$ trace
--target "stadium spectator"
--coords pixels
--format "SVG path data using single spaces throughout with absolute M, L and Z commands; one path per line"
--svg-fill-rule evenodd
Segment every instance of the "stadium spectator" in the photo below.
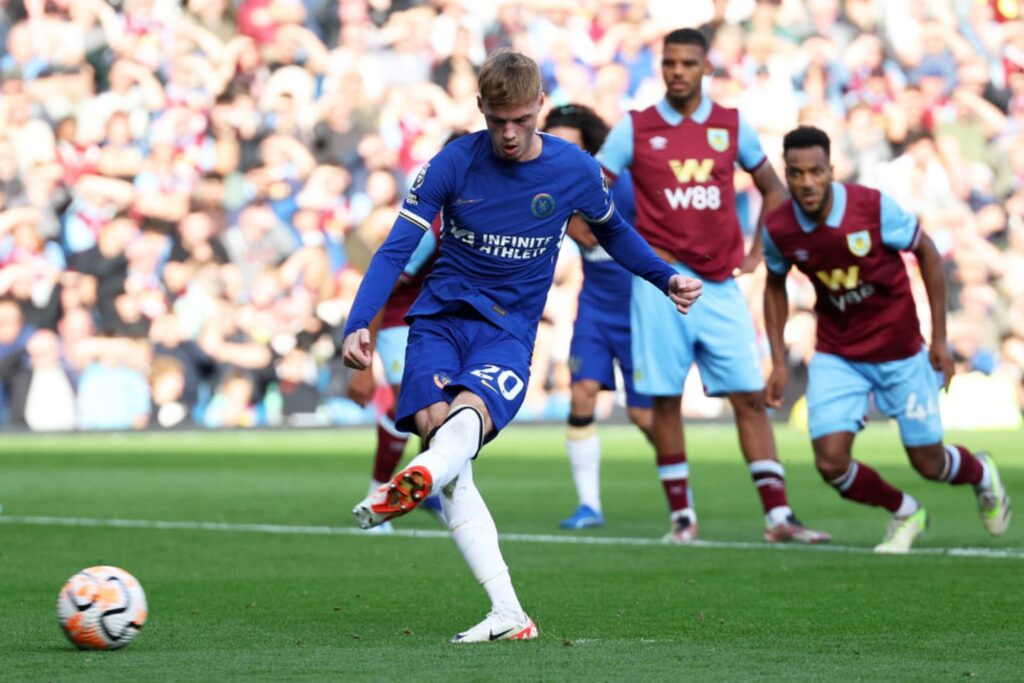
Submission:
M 248 373 L 236 369 L 227 373 L 220 382 L 204 414 L 204 420 L 207 427 L 224 428 L 241 428 L 259 426 L 259 415 L 254 397 L 255 387 L 253 380 Z
M 156 355 L 150 367 L 149 373 L 150 393 L 153 405 L 151 412 L 152 425 L 166 429 L 191 426 L 194 424 L 190 410 L 184 399 L 186 380 L 183 364 L 176 358 L 168 355 Z
M 27 362 L 10 380 L 10 403 L 12 422 L 15 426 L 27 427 L 33 431 L 65 431 L 74 429 L 77 424 L 75 390 L 61 357 L 58 337 L 54 331 L 43 329 L 37 331 L 29 338 L 25 351 Z
M 126 338 L 107 337 L 91 339 L 85 349 L 81 351 L 89 359 L 78 380 L 77 406 L 78 425 L 81 430 L 117 430 L 142 429 L 148 425 L 151 410 L 149 385 L 143 370 L 148 366 L 149 348 L 136 341 Z
M 14 377 L 21 371 L 25 364 L 24 352 L 29 339 L 36 330 L 33 326 L 26 325 L 20 306 L 16 300 L 4 295 L 2 283 L 11 269 L 3 269 L 0 273 L 0 413 L 6 422 L 10 421 L 11 384 Z

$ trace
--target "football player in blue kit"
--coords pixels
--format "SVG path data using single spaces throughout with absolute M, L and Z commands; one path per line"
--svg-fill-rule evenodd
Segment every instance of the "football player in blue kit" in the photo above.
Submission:
M 440 255 L 408 315 L 410 327 L 396 426 L 426 437 L 428 448 L 387 483 L 355 505 L 353 513 L 360 526 L 367 529 L 412 510 L 433 491 L 439 491 L 453 540 L 491 601 L 492 609 L 483 621 L 452 638 L 459 643 L 536 638 L 538 629 L 520 605 L 501 553 L 494 521 L 473 481 L 472 463 L 481 447 L 510 422 L 522 404 L 538 322 L 552 281 L 557 254 L 572 214 L 584 215 L 604 249 L 632 272 L 643 277 L 668 295 L 680 313 L 686 313 L 701 294 L 701 281 L 674 273 L 617 213 L 597 162 L 574 145 L 537 132 L 537 119 L 544 102 L 537 63 L 520 53 L 501 49 L 489 56 L 478 74 L 478 106 L 485 119 L 486 130 L 464 136 L 445 147 L 423 167 L 404 202 L 388 238 L 373 257 L 346 324 L 343 357 L 348 366 L 362 370 L 372 361 L 369 326 L 436 214 L 442 214 Z M 420 609 L 420 597 L 409 598 Z
M 594 417 L 599 391 L 615 389 L 615 362 L 619 365 L 623 382 L 629 419 L 649 438 L 653 419 L 651 398 L 635 391 L 631 351 L 630 306 L 633 275 L 610 257 L 581 217 L 573 216 L 566 233 L 579 245 L 583 266 L 584 281 L 580 293 L 569 358 L 572 379 L 570 413 L 568 419 L 566 446 L 579 504 L 572 514 L 560 523 L 562 529 L 575 530 L 604 526 L 604 518 L 600 496 L 600 443 Z M 545 119 L 545 132 L 572 142 L 593 156 L 598 153 L 610 127 L 590 108 L 582 105 L 570 104 L 553 108 Z M 635 222 L 635 203 L 630 173 L 626 170 L 617 180 L 612 189 L 613 200 L 618 211 L 629 224 Z

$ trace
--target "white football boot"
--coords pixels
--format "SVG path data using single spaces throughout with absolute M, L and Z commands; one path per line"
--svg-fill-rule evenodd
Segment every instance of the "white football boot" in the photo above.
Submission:
M 484 620 L 466 631 L 458 634 L 451 639 L 451 643 L 471 643 L 507 640 L 531 640 L 538 638 L 538 630 L 532 619 L 524 614 L 520 617 L 512 618 L 492 611 Z
M 903 554 L 908 553 L 914 541 L 924 533 L 929 524 L 929 517 L 924 507 L 919 507 L 915 512 L 905 517 L 893 517 L 889 525 L 886 536 L 881 543 L 874 547 L 874 553 L 887 554 Z
M 1000 535 L 1004 533 L 1009 525 L 1011 517 L 1010 500 L 992 456 L 986 452 L 977 452 L 975 457 L 984 463 L 985 467 L 989 470 L 990 480 L 989 486 L 984 488 L 976 488 L 976 493 L 981 519 L 987 531 L 993 535 Z

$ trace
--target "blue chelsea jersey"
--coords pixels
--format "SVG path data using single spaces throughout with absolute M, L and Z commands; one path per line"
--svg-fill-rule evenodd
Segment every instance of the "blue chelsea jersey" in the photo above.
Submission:
M 597 162 L 577 147 L 558 138 L 544 134 L 542 153 L 534 160 L 519 162 L 500 159 L 494 154 L 488 132 L 482 131 L 462 137 L 445 147 L 419 174 L 401 209 L 401 216 L 427 230 L 438 211 L 443 219 L 440 254 L 419 298 L 408 313 L 410 318 L 452 310 L 457 305 L 469 305 L 480 314 L 531 346 L 552 280 L 557 255 L 571 215 L 578 212 L 589 221 L 601 223 L 610 219 L 615 209 Z
M 586 308 L 589 315 L 615 320 L 625 320 L 628 325 L 633 275 L 611 257 L 603 247 L 599 245 L 591 248 L 581 248 L 582 264 L 584 279 L 579 301 L 581 308 Z M 617 178 L 612 188 L 612 196 L 617 210 L 630 225 L 634 225 L 636 214 L 633 181 L 629 171 L 625 170 Z

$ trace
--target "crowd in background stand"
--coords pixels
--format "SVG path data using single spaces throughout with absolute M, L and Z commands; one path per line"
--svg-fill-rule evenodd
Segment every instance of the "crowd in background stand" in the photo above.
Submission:
M 1019 421 L 1024 371 L 1024 25 L 1017 0 L 541 0 L 480 2 L 466 0 L 0 0 L 0 426 L 40 430 L 353 424 L 371 421 L 383 402 L 363 408 L 346 399 L 346 374 L 338 358 L 339 332 L 369 257 L 386 235 L 411 179 L 452 130 L 483 127 L 476 105 L 476 69 L 490 49 L 509 46 L 531 54 L 541 66 L 549 104 L 584 103 L 611 122 L 662 97 L 659 46 L 664 32 L 682 26 L 702 27 L 711 40 L 714 71 L 705 92 L 724 105 L 740 107 L 778 169 L 782 134 L 797 124 L 815 124 L 832 135 L 836 177 L 880 188 L 916 213 L 945 256 L 950 286 L 949 336 L 963 372 L 962 410 L 991 418 L 994 397 Z M 564 248 L 539 337 L 523 419 L 562 418 L 568 410 L 568 345 L 581 277 L 577 253 Z M 795 310 L 787 329 L 799 398 L 800 372 L 813 348 L 812 288 L 794 274 L 790 299 Z M 686 414 L 716 416 L 724 406 L 703 396 L 696 376 L 686 392 Z M 742 185 L 737 206 L 749 230 L 759 208 L 756 189 Z M 763 270 L 741 279 L 758 320 Z

